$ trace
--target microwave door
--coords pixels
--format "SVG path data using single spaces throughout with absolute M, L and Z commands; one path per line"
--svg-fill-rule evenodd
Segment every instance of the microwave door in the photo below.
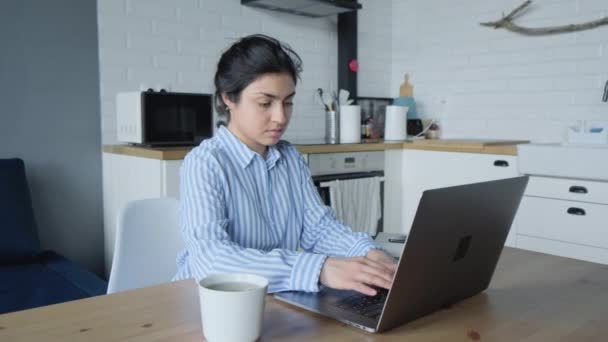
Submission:
M 204 139 L 212 136 L 212 96 L 208 94 L 160 93 L 150 93 L 145 95 L 145 117 L 144 122 L 145 126 L 144 135 L 145 144 L 152 145 L 193 145 L 198 144 Z
M 162 93 L 158 94 L 150 94 L 148 105 L 146 112 L 146 143 L 152 145 L 177 145 L 192 142 L 192 136 L 184 127 L 182 121 L 187 120 L 188 113 L 184 112 L 178 96 L 168 93 Z
M 168 128 L 172 123 L 170 122 L 175 106 L 174 101 L 172 98 L 161 93 L 147 93 L 145 96 L 145 107 L 143 111 L 145 115 L 144 121 L 145 127 L 144 132 L 144 142 L 149 145 L 161 145 L 170 142 L 170 137 L 167 133 Z
M 193 99 L 194 103 L 188 108 L 194 108 L 193 119 L 191 123 L 193 139 L 195 144 L 200 144 L 205 139 L 210 138 L 213 134 L 213 113 L 212 96 L 207 94 L 197 96 Z
M 186 105 L 182 105 L 177 109 L 181 112 L 176 116 L 178 129 L 182 134 L 182 141 L 186 141 L 190 143 L 194 143 L 194 128 L 195 114 L 195 110 L 192 106 Z

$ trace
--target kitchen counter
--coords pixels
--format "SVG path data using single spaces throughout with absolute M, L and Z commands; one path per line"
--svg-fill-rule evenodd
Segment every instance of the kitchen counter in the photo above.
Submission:
M 526 144 L 530 141 L 522 140 L 505 140 L 483 139 L 426 139 L 424 140 L 418 140 L 403 143 L 403 149 L 429 150 L 436 151 L 453 152 L 476 153 L 489 154 L 510 155 L 517 156 L 517 144 Z
M 404 149 L 429 150 L 436 151 L 496 154 L 509 155 L 517 155 L 517 144 L 527 143 L 527 141 L 511 140 L 487 140 L 465 139 L 447 139 L 425 140 L 403 141 L 388 141 L 371 139 L 354 144 L 326 144 L 319 142 L 309 142 L 303 141 L 294 143 L 297 149 L 304 154 L 348 152 L 377 151 Z M 164 160 L 181 160 L 194 147 L 145 147 L 122 144 L 118 145 L 105 145 L 102 150 L 107 153 L 135 156 L 146 158 Z

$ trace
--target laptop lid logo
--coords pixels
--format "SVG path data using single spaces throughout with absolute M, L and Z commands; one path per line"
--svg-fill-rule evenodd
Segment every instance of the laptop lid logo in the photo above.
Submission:
M 469 235 L 461 238 L 460 239 L 453 260 L 454 262 L 464 258 L 468 252 L 470 245 L 472 237 L 473 236 Z

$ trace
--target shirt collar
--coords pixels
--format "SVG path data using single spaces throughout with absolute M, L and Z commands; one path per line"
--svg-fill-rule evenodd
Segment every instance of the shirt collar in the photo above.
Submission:
M 258 153 L 252 150 L 236 136 L 224 126 L 221 126 L 217 132 L 217 135 L 222 142 L 237 162 L 242 168 L 246 168 L 248 166 Z M 281 157 L 281 154 L 276 146 L 268 146 L 267 157 L 265 161 L 269 170 L 273 167 Z
M 268 146 L 268 150 L 267 154 L 266 163 L 269 170 L 272 169 L 281 158 L 281 154 L 277 146 L 280 142 L 276 145 Z

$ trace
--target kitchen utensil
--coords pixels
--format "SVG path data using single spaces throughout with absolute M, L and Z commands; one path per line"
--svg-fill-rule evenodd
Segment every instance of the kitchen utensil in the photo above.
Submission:
M 349 91 L 344 89 L 340 89 L 339 92 L 338 98 L 338 102 L 340 105 L 349 104 L 351 104 L 346 102 L 349 100 L 350 93 Z M 352 104 L 352 99 L 351 102 Z
M 409 82 L 409 75 L 406 73 L 404 76 L 404 81 L 400 87 L 400 96 L 403 97 L 413 97 L 413 87 Z
M 325 110 L 328 111 L 330 110 L 330 107 L 325 103 L 323 95 L 323 89 L 321 88 L 317 88 L 317 93 L 319 96 L 320 103 L 324 106 Z
M 322 95 L 323 101 L 326 106 L 327 106 L 326 110 L 335 110 L 333 103 L 332 95 L 327 92 L 323 92 Z

